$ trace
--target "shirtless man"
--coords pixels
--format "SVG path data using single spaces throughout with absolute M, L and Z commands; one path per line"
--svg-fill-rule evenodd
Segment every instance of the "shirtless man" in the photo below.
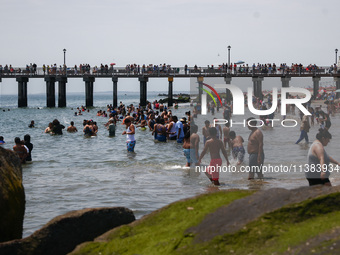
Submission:
M 28 154 L 27 150 L 24 146 L 19 137 L 16 137 L 15 140 L 15 146 L 13 146 L 13 151 L 15 151 L 19 157 L 21 162 L 21 163 L 25 163 L 26 162 L 26 158 Z
M 243 139 L 240 135 L 236 136 L 236 134 L 234 131 L 230 131 L 229 135 L 231 140 L 232 154 L 234 159 L 237 159 L 237 165 L 239 165 L 243 162 L 244 158 L 245 152 L 243 145 L 244 140 Z
M 72 121 L 71 120 L 70 125 L 67 129 L 67 132 L 73 133 L 78 131 L 76 127 L 74 126 L 74 122 Z
M 263 178 L 262 167 L 264 161 L 263 140 L 263 135 L 261 131 L 261 130 L 256 127 L 257 123 L 255 119 L 255 118 L 252 117 L 247 119 L 247 121 L 248 129 L 252 131 L 251 132 L 249 136 L 248 141 L 247 151 L 249 155 L 249 166 L 250 168 L 248 180 L 254 179 L 255 173 L 256 172 L 259 178 Z
M 223 127 L 223 135 L 224 137 L 223 140 L 225 150 L 226 148 L 227 143 L 228 145 L 229 150 L 231 147 L 231 143 L 229 135 L 230 129 L 230 125 L 229 120 L 225 125 L 225 127 Z
M 221 140 L 222 140 L 222 129 L 220 125 L 216 123 L 215 124 L 215 119 L 218 119 L 215 117 L 214 119 L 215 127 L 217 130 L 217 138 Z
M 198 129 L 198 125 L 193 124 L 190 129 L 190 132 L 187 132 L 184 138 L 183 149 L 184 155 L 186 156 L 187 160 L 186 167 L 190 167 L 192 162 L 194 165 L 198 165 L 199 149 L 199 145 L 200 139 L 198 134 L 197 133 Z
M 210 125 L 210 121 L 208 120 L 205 121 L 205 126 L 202 128 L 203 140 L 205 146 L 206 141 L 209 139 L 210 139 L 208 130 L 209 130 Z
M 223 142 L 216 137 L 217 131 L 215 127 L 210 127 L 208 131 L 211 138 L 207 141 L 206 142 L 203 150 L 199 158 L 198 163 L 201 164 L 201 161 L 204 156 L 209 149 L 210 153 L 211 159 L 209 167 L 207 169 L 206 174 L 213 184 L 218 185 L 220 185 L 219 180 L 219 174 L 218 167 L 221 167 L 222 163 L 222 160 L 220 156 L 220 152 L 221 150 L 227 162 L 227 165 L 229 165 L 229 161 L 228 159 L 227 152 L 224 147 Z
M 199 151 L 199 147 L 200 139 L 198 133 L 197 135 L 198 127 L 198 126 L 194 124 L 191 124 L 190 131 L 190 141 L 191 155 L 190 153 L 191 158 L 191 162 L 195 164 L 196 165 L 198 165 Z

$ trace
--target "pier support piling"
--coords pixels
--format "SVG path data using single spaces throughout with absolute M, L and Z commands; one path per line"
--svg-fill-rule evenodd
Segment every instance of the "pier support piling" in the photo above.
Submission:
M 262 77 L 254 77 L 252 78 L 253 84 L 254 96 L 260 98 L 261 100 L 263 99 L 262 88 L 262 81 L 265 79 Z M 250 96 L 252 95 L 247 95 Z
M 229 89 L 226 89 L 226 102 L 229 104 L 233 99 L 232 95 Z M 232 78 L 231 76 L 226 76 L 224 79 L 226 84 L 229 84 L 230 86 Z
M 16 80 L 18 83 L 18 107 L 27 107 L 27 84 L 29 80 L 29 78 L 24 76 L 25 77 L 17 77 Z
M 55 107 L 55 85 L 56 77 L 54 76 L 46 76 L 44 80 L 45 80 L 46 84 L 46 102 L 47 102 L 46 106 L 49 107 Z
M 319 83 L 321 78 L 317 76 L 315 76 L 312 78 L 313 82 L 313 96 L 315 100 L 316 98 L 317 94 L 318 96 L 319 87 Z
M 203 76 L 199 76 L 198 78 L 197 76 L 198 87 L 199 85 L 198 94 L 198 102 L 200 103 L 202 102 L 201 97 L 202 99 L 203 88 L 203 84 L 204 78 Z
M 58 85 L 58 106 L 59 108 L 64 107 L 66 107 L 66 89 L 67 77 L 65 76 L 59 76 L 57 77 Z
M 85 101 L 86 107 L 93 107 L 93 84 L 95 80 L 95 77 L 93 76 L 84 76 L 83 79 L 84 82 L 85 80 L 85 97 L 86 103 Z
M 118 92 L 117 88 L 118 82 L 118 77 L 114 76 L 112 77 L 113 85 L 113 106 L 115 109 L 118 105 Z
M 169 76 L 168 79 L 169 84 L 168 91 L 168 107 L 172 107 L 173 105 L 173 76 Z
M 340 77 L 334 77 L 334 81 L 336 85 L 336 90 L 340 89 Z M 336 98 L 340 98 L 340 92 L 336 92 Z
M 140 85 L 140 106 L 145 107 L 147 103 L 147 87 L 148 77 L 141 76 L 139 77 Z
M 281 77 L 282 87 L 289 87 L 289 83 L 291 79 L 291 77 L 286 76 L 282 76 L 284 77 Z

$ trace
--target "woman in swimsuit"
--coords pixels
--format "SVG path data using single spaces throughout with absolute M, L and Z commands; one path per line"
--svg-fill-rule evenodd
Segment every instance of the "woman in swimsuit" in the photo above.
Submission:
M 156 135 L 156 140 L 158 140 L 160 142 L 166 142 L 166 130 L 165 125 L 164 127 L 165 122 L 163 118 L 161 118 L 160 121 L 159 125 L 158 123 L 155 129 Z

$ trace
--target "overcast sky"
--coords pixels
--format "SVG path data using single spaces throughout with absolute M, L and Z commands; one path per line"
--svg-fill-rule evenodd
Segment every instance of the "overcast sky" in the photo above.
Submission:
M 56 63 L 63 64 L 63 48 L 67 49 L 66 62 L 68 66 L 88 62 L 91 66 L 115 62 L 119 66 L 124 66 L 129 63 L 146 64 L 155 64 L 166 63 L 175 66 L 192 65 L 205 66 L 227 62 L 227 46 L 231 45 L 231 62 L 242 60 L 248 63 L 295 63 L 325 65 L 332 65 L 335 60 L 335 48 L 340 48 L 339 17 L 340 1 L 336 0 L 294 0 L 279 1 L 275 0 L 169 0 L 156 1 L 152 0 L 96 0 L 0 0 L 0 22 L 1 26 L 0 43 L 0 64 L 4 65 L 23 66 L 32 62 L 39 66 Z
M 335 48 L 340 48 L 339 19 L 340 0 L 301 0 L 297 1 L 289 0 L 282 1 L 270 0 L 165 0 L 161 1 L 149 0 L 98 0 L 1 0 L 0 14 L 1 33 L 0 50 L 0 61 L 2 65 L 9 64 L 21 66 L 34 61 L 37 65 L 56 63 L 63 64 L 63 49 L 67 48 L 67 65 L 86 63 L 93 65 L 115 62 L 119 66 L 124 66 L 128 63 L 147 64 L 169 63 L 174 66 L 195 65 L 204 66 L 227 61 L 227 45 L 231 46 L 231 61 L 243 60 L 247 63 L 281 62 L 326 65 L 334 64 Z

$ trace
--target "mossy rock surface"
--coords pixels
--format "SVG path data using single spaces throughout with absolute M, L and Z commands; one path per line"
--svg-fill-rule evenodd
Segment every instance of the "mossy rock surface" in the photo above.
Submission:
M 117 228 L 96 239 L 95 242 L 86 243 L 78 247 L 72 254 L 152 254 L 172 254 L 181 246 L 189 245 L 194 237 L 185 233 L 185 230 L 200 223 L 207 214 L 214 211 L 220 207 L 226 205 L 235 200 L 249 195 L 253 193 L 252 191 L 238 190 L 236 191 L 227 191 L 211 193 L 173 203 L 144 217 L 140 220 L 128 225 Z
M 22 182 L 22 170 L 20 160 L 16 153 L 10 150 L 5 149 L 0 146 L 0 242 L 8 241 L 22 237 L 24 215 L 25 209 L 25 197 L 24 188 Z
M 319 186 L 311 188 L 307 187 L 293 190 L 273 189 L 253 194 L 249 191 L 232 191 L 207 194 L 190 199 L 174 203 L 151 214 L 131 224 L 120 227 L 108 232 L 93 242 L 81 244 L 72 254 L 224 254 L 340 254 L 340 187 L 330 188 Z M 206 228 L 201 228 L 214 217 L 217 223 L 222 224 L 224 221 L 224 227 L 217 230 L 207 238 L 198 238 Z M 240 224 L 241 216 L 236 218 L 237 214 L 251 215 L 254 211 L 255 217 L 248 217 Z M 234 210 L 235 219 L 229 218 L 231 214 L 220 214 L 227 211 Z M 276 198 L 281 201 L 273 203 L 269 197 Z M 237 212 L 235 205 L 240 206 Z M 261 197 L 263 206 L 261 206 Z M 263 208 L 259 210 L 254 208 Z

